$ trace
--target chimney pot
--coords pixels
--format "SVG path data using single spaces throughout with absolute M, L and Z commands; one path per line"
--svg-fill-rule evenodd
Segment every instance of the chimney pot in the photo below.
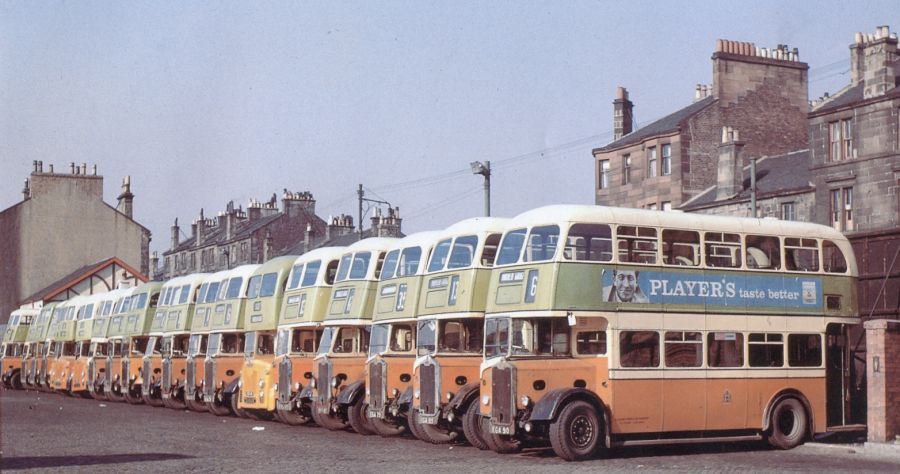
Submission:
M 51 164 L 49 166 L 49 173 L 52 174 L 54 173 L 54 166 L 55 165 Z

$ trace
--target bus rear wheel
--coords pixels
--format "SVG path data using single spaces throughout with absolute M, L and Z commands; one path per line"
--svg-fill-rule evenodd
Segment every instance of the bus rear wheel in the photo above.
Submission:
M 603 432 L 599 417 L 593 406 L 583 401 L 575 401 L 563 407 L 556 420 L 550 426 L 550 439 L 553 450 L 560 458 L 569 461 L 578 461 L 586 459 L 593 455 L 598 449 Z
M 777 403 L 771 412 L 770 427 L 770 431 L 768 435 L 768 442 L 773 446 L 779 449 L 791 449 L 803 443 L 808 435 L 808 417 L 805 409 L 802 403 L 795 398 L 785 398 Z
M 482 417 L 479 411 L 478 399 L 477 398 L 468 405 L 462 420 L 463 432 L 467 441 L 474 447 L 480 450 L 486 450 L 490 449 L 485 439 L 485 434 L 482 429 Z

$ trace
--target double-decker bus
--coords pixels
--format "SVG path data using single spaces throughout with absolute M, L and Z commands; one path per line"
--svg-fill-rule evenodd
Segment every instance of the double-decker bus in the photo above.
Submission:
M 505 233 L 493 268 L 486 310 L 481 412 L 487 419 L 487 441 L 496 451 L 514 451 L 524 440 L 549 441 L 557 455 L 567 460 L 583 459 L 606 447 L 667 443 L 765 439 L 777 448 L 788 449 L 817 434 L 848 426 L 848 328 L 858 322 L 855 261 L 848 240 L 837 231 L 820 225 L 765 219 L 737 218 L 590 206 L 548 206 L 517 215 Z
M 109 352 L 107 366 L 107 396 L 114 401 L 125 401 L 132 404 L 143 403 L 141 386 L 143 382 L 142 366 L 143 354 L 148 349 L 149 331 L 158 301 L 162 282 L 147 282 L 135 287 L 130 297 L 123 301 L 120 313 L 114 316 L 109 328 Z
M 78 295 L 66 300 L 57 307 L 56 312 L 55 323 L 51 329 L 50 339 L 51 341 L 47 367 L 47 384 L 49 389 L 56 392 L 68 394 L 66 383 L 71 362 L 75 359 L 75 342 L 76 314 L 90 303 L 91 296 Z
M 204 362 L 203 395 L 208 410 L 215 415 L 224 416 L 233 413 L 238 415 L 242 414 L 237 405 L 239 396 L 237 392 L 240 371 L 243 359 L 242 355 L 245 344 L 245 330 L 246 304 L 250 278 L 260 265 L 243 265 L 229 271 L 219 287 L 215 305 L 210 316 L 208 308 L 207 314 L 210 318 L 206 357 Z
M 144 383 L 141 388 L 143 401 L 151 406 L 162 404 L 173 409 L 185 409 L 184 397 L 185 363 L 188 351 L 191 324 L 194 313 L 194 308 L 201 285 L 209 275 L 202 273 L 197 273 L 170 279 L 163 284 L 160 297 L 150 330 L 150 336 L 142 363 L 143 365 Z
M 26 351 L 28 333 L 33 321 L 39 314 L 39 309 L 21 308 L 11 313 L 0 349 L 0 376 L 2 376 L 2 383 L 5 387 L 15 389 L 23 389 L 23 382 L 22 369 Z
M 419 432 L 415 422 L 407 416 L 413 400 L 412 376 L 415 359 L 416 321 L 425 265 L 436 243 L 439 232 L 417 232 L 398 240 L 386 255 L 376 292 L 367 365 L 366 395 L 353 403 L 360 405 L 366 403 L 365 418 L 350 416 L 350 423 L 356 432 L 365 433 L 367 429 L 383 436 L 399 435 L 407 426 L 416 438 L 424 439 L 424 435 Z
M 52 302 L 43 305 L 28 330 L 28 334 L 25 341 L 25 347 L 22 362 L 22 372 L 23 376 L 22 383 L 25 388 L 36 389 L 40 389 L 41 369 L 44 358 L 48 349 L 45 342 L 47 337 L 57 302 Z
M 374 309 L 377 286 L 385 255 L 398 239 L 374 237 L 359 241 L 347 247 L 341 258 L 323 326 L 323 331 L 315 361 L 315 366 L 310 383 L 300 396 L 313 400 L 311 414 L 316 424 L 331 430 L 347 429 L 350 417 L 357 417 L 356 425 L 363 426 L 367 423 L 364 405 L 356 402 L 365 397 L 364 379 L 365 363 L 369 345 L 372 316 Z
M 91 397 L 98 400 L 108 400 L 108 381 L 107 372 L 110 352 L 109 337 L 113 320 L 113 316 L 123 312 L 126 305 L 130 303 L 130 297 L 134 289 L 133 287 L 122 287 L 107 293 L 105 299 L 100 307 L 100 313 L 96 315 L 92 324 L 89 354 L 87 365 L 88 391 Z M 116 318 L 117 325 L 121 326 L 122 318 Z
M 485 305 L 493 261 L 508 219 L 479 217 L 458 222 L 443 231 L 429 260 L 420 292 L 417 319 L 417 357 L 414 368 L 414 390 L 413 405 L 416 430 L 430 443 L 444 443 L 459 439 L 461 433 L 474 446 L 485 450 L 487 446 L 480 433 L 478 401 L 479 395 L 479 367 L 483 357 L 483 332 Z
M 260 379 L 263 383 L 260 391 L 267 394 L 265 401 L 258 400 L 256 405 L 247 404 L 247 408 L 274 410 L 278 420 L 290 425 L 301 425 L 311 421 L 311 398 L 300 396 L 313 376 L 313 362 L 322 333 L 321 325 L 328 307 L 339 261 L 345 247 L 326 247 L 313 250 L 302 255 L 294 262 L 283 298 L 277 332 L 272 370 Z M 241 378 L 252 384 L 252 376 L 243 374 Z
M 101 317 L 104 306 L 108 304 L 112 304 L 115 294 L 114 292 L 104 292 L 88 296 L 86 301 L 76 309 L 74 356 L 69 360 L 69 373 L 66 388 L 70 395 L 79 395 L 86 398 L 91 396 L 88 374 L 91 354 L 91 343 L 95 321 Z
M 227 283 L 229 270 L 224 270 L 208 276 L 201 285 L 199 290 L 192 320 L 190 326 L 190 336 L 185 367 L 184 398 L 185 404 L 189 409 L 200 412 L 207 411 L 207 406 L 203 397 L 203 387 L 205 383 L 205 360 L 207 353 L 207 346 L 209 335 L 212 325 L 212 319 L 216 306 L 216 300 L 220 289 L 223 283 Z

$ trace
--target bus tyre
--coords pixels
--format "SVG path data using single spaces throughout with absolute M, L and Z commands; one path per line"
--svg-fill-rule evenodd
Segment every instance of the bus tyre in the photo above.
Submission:
M 122 402 L 126 401 L 124 396 L 117 393 L 116 393 L 115 389 L 111 389 L 107 394 L 108 400 L 112 402 Z
M 399 418 L 394 418 L 389 421 L 387 419 L 371 418 L 367 418 L 370 425 L 376 433 L 383 437 L 393 437 L 402 434 L 405 430 L 403 426 L 394 423 L 399 423 Z
M 422 425 L 418 423 L 415 419 L 415 413 L 413 410 L 409 415 L 407 419 L 407 423 L 410 433 L 416 438 L 427 443 L 431 443 L 433 442 L 427 434 L 422 429 Z
M 366 410 L 368 406 L 365 402 L 365 396 L 359 396 L 357 401 L 351 404 L 348 408 L 348 420 L 350 425 L 355 432 L 362 435 L 369 435 L 376 434 L 366 415 Z
M 773 446 L 779 449 L 791 449 L 803 443 L 807 437 L 808 433 L 808 417 L 803 405 L 800 401 L 795 398 L 785 398 L 777 403 L 771 412 L 770 427 L 770 431 L 768 437 L 768 442 Z
M 457 439 L 457 433 L 448 430 L 443 428 L 439 425 L 425 424 L 419 423 L 417 418 L 419 414 L 415 413 L 416 418 L 415 423 L 418 429 L 427 439 L 423 439 L 423 441 L 427 441 L 433 444 L 447 444 L 452 442 Z
M 557 418 L 550 426 L 549 434 L 552 447 L 557 456 L 567 461 L 578 461 L 586 459 L 593 455 L 600 445 L 603 433 L 603 429 L 598 414 L 592 405 L 583 401 L 575 401 L 568 404 L 562 409 Z
M 217 416 L 226 416 L 231 414 L 230 403 L 230 396 L 226 394 L 222 394 L 223 398 L 220 402 L 217 392 L 216 394 L 211 402 L 206 402 L 207 410 L 211 413 Z
M 288 411 L 288 410 L 279 409 L 276 411 L 279 420 L 287 425 L 296 426 L 308 424 L 310 422 L 310 418 L 301 413 L 296 412 L 292 410 Z
M 467 441 L 474 447 L 480 450 L 486 450 L 490 449 L 485 439 L 484 433 L 482 430 L 482 418 L 479 411 L 478 399 L 476 399 L 469 404 L 462 419 L 463 432 Z
M 187 408 L 193 411 L 200 412 L 204 412 L 208 411 L 206 404 L 190 397 L 186 397 L 185 402 Z
M 12 389 L 18 390 L 22 390 L 23 386 L 21 380 L 21 378 L 19 372 L 14 372 L 9 381 L 9 384 Z
M 329 430 L 336 431 L 344 430 L 348 427 L 348 423 L 340 418 L 338 415 L 328 413 L 324 414 L 313 411 L 317 413 L 316 418 L 317 424 Z M 318 410 L 314 403 L 313 410 Z
M 124 394 L 125 401 L 130 404 L 136 405 L 137 404 L 141 404 L 145 402 L 141 394 L 141 389 L 139 388 L 127 390 Z
M 258 419 L 249 411 L 243 409 L 239 407 L 239 391 L 235 391 L 234 393 L 225 395 L 228 399 L 230 406 L 232 412 L 237 416 L 242 418 L 253 419 Z

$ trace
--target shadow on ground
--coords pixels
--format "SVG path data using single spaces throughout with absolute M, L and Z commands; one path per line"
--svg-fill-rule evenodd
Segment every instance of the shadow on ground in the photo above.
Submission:
M 189 459 L 195 457 L 190 455 L 163 453 L 137 453 L 135 454 L 119 454 L 84 456 L 46 456 L 24 457 L 4 457 L 0 462 L 0 469 L 4 470 L 38 468 L 47 468 L 114 464 L 140 462 Z

